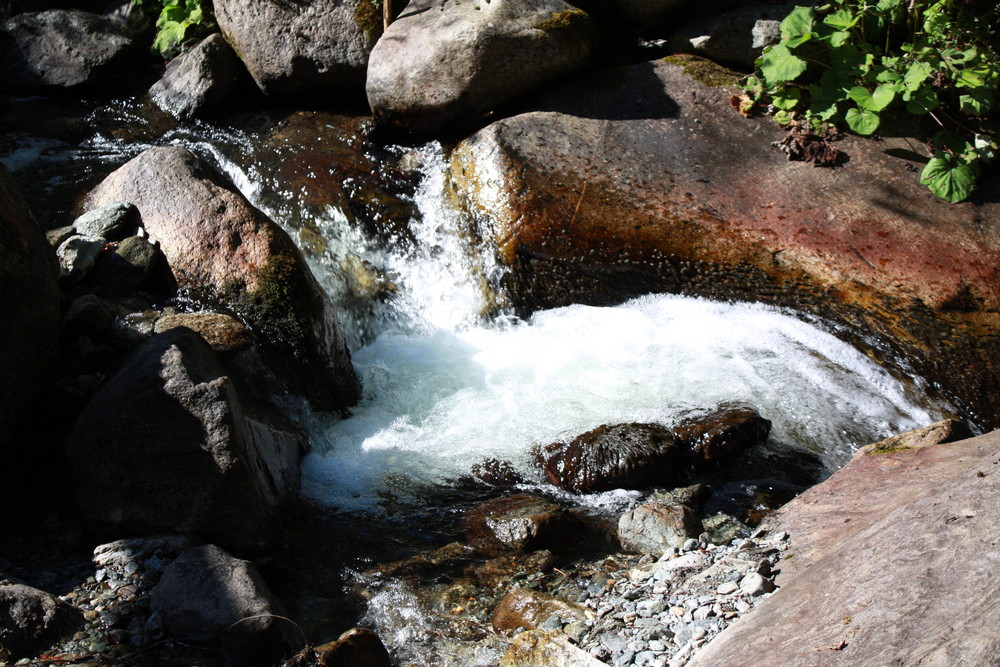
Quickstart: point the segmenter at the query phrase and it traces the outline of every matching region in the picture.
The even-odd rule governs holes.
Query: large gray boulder
[[[325,90],[360,90],[364,83],[368,55],[382,31],[381,13],[371,0],[311,0],[307,2],[280,0],[260,0],[250,3],[243,0],[216,0],[214,4],[217,21],[222,32],[261,89],[269,96]]]
[[[595,24],[586,13],[559,0],[413,0],[377,43],[371,55],[366,88],[370,106],[378,119],[395,125],[425,131],[436,130],[453,121],[473,118],[586,64],[598,37]]]
[[[304,444],[302,434],[243,395],[208,345],[195,332],[179,326],[149,339],[117,374],[89,401],[64,445],[78,509],[89,524],[116,533],[175,531],[189,533],[239,551],[251,551],[268,547],[281,509],[297,492],[299,480],[299,454]]]
[[[251,665],[274,665],[289,652],[295,638],[290,622],[280,617],[287,615],[252,563],[235,558],[215,545],[205,545],[184,551],[166,569],[151,593],[151,610],[161,616],[167,635],[177,639],[222,648],[230,664]]]
[[[273,375],[252,387],[260,394],[279,395],[283,391],[305,396],[315,408],[330,410],[353,404],[359,393],[358,382],[331,303],[317,283],[290,237],[196,156],[182,148],[168,147],[147,150],[107,177],[89,196],[90,208],[124,200],[138,207],[146,231],[159,243],[179,286],[209,291],[235,311],[259,337],[261,353]]]
[[[239,93],[243,83],[248,81],[245,68],[221,34],[215,33],[169,63],[161,79],[150,88],[149,95],[156,105],[181,120],[209,116],[224,109]]]
[[[48,593],[25,585],[10,583],[0,583],[0,662],[12,661],[33,656],[80,626],[84,620],[78,610]]]
[[[53,369],[56,360],[59,332],[59,315],[58,266],[55,256],[42,231],[30,212],[14,181],[4,167],[0,165],[0,282],[0,299],[4,305],[3,324],[0,328],[0,453],[4,452],[14,436],[14,431],[31,402],[36,398]]]
[[[80,10],[57,10],[20,14],[4,21],[0,33],[0,82],[10,88],[71,87],[104,83],[119,72],[119,68],[126,66],[133,44],[129,32],[121,25],[107,18]]]

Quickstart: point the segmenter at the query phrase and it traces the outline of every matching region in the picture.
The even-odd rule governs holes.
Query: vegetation
[[[897,113],[907,113],[928,118],[934,129],[928,133],[932,156],[921,174],[921,182],[946,201],[957,202],[968,198],[981,171],[981,165],[996,156],[1000,134],[994,117],[1000,73],[998,34],[1000,30],[1000,6],[975,0],[835,0],[817,7],[796,7],[781,23],[781,42],[765,50],[758,62],[755,76],[747,78],[741,110],[745,112],[758,105],[770,105],[779,124],[807,124],[820,135],[838,125],[860,135],[873,135]]]
[[[152,50],[166,58],[172,58],[181,53],[190,46],[213,32],[216,28],[210,0],[132,0],[132,4],[140,6],[145,13],[156,18],[157,33],[152,44]]]

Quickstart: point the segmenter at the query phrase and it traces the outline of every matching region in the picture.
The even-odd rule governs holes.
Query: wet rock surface
[[[578,534],[584,528],[579,520],[560,506],[543,498],[527,494],[517,494],[481,504],[467,512],[463,525],[466,536],[470,544],[481,553],[492,556],[546,549],[556,550],[572,541],[572,537]]]

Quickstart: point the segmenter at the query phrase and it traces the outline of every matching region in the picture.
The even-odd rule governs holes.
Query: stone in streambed
[[[466,2],[431,0],[413,0],[390,26],[371,52],[366,85],[368,101],[377,119],[393,125],[426,132],[436,130],[456,121],[467,121],[584,65],[597,43],[597,27],[588,15],[561,0]]]
[[[701,534],[703,528],[696,512],[685,505],[673,505],[656,502],[649,502],[621,515],[618,525],[618,536],[623,548],[629,551],[659,555],[671,548],[681,548],[686,541]]]
[[[316,647],[315,651],[317,667],[390,667],[392,663],[388,652],[381,640],[372,630],[365,628],[354,628],[345,632],[335,641]]]
[[[498,603],[491,616],[491,624],[496,632],[509,635],[519,631],[538,629],[550,618],[557,617],[564,624],[575,621],[582,622],[587,618],[585,608],[555,596],[538,591],[520,588],[509,593]]]
[[[274,664],[288,653],[296,638],[292,625],[281,617],[287,615],[252,563],[235,558],[215,545],[205,545],[182,552],[166,569],[150,596],[151,610],[162,618],[167,634],[176,639],[221,648],[233,664],[258,665]]]
[[[467,540],[477,551],[490,556],[497,556],[540,549],[562,550],[576,541],[570,538],[578,536],[583,527],[582,523],[569,512],[554,503],[530,494],[518,494],[479,504],[467,512],[462,524]]]
[[[0,586],[0,661],[12,661],[33,656],[61,638],[71,633],[82,624],[83,618],[78,610],[48,593],[26,585],[3,582]]]
[[[770,421],[762,417],[753,406],[738,404],[724,404],[714,411],[702,417],[687,420],[674,427],[673,432],[676,438],[687,444],[691,473],[695,475],[717,470],[732,464],[738,455],[766,441],[770,432]]]
[[[254,375],[246,378],[262,398],[282,390],[305,396],[315,407],[326,410],[346,407],[358,399],[359,385],[331,303],[310,272],[297,248],[285,232],[251,204],[229,183],[188,150],[174,147],[150,148],[108,176],[89,196],[89,205],[97,207],[109,202],[130,201],[138,208],[145,228],[158,242],[179,286],[207,290],[239,315],[257,335],[262,355],[271,374],[256,383]]]
[[[599,660],[588,653],[573,645],[564,633],[535,630],[520,633],[513,640],[510,647],[500,660],[499,667],[606,667],[606,663]]]
[[[72,225],[78,235],[104,239],[110,241],[117,241],[127,237],[130,228],[135,228],[138,221],[138,210],[132,205],[127,202],[112,202],[103,206],[91,210],[76,218]]]

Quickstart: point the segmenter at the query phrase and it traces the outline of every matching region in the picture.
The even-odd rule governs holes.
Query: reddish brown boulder
[[[354,628],[345,632],[335,641],[320,646],[315,649],[317,667],[390,667],[392,663],[388,652],[378,635],[366,628]]]
[[[791,556],[782,561],[777,592],[753,612],[725,631],[689,664],[696,666],[722,665],[995,664],[1000,645],[995,629],[1000,620],[1000,581],[996,576],[996,536],[1000,529],[1000,499],[996,493],[1000,472],[1000,431],[954,443],[912,447],[898,441],[890,447],[859,453],[846,467],[783,507],[766,525],[773,531],[784,530],[791,534]],[[928,432],[911,438],[911,442],[928,443]]]
[[[550,617],[555,616],[565,623],[586,621],[586,612],[585,608],[562,599],[542,592],[528,589],[516,589],[505,596],[495,608],[491,617],[491,624],[496,631],[505,634],[512,634],[519,631],[536,629]]]
[[[762,417],[755,408],[745,405],[725,405],[703,417],[686,421],[673,428],[674,436],[684,443],[687,448],[691,471],[696,474],[717,470],[731,464],[738,455],[753,446],[765,442],[770,432],[770,421]]]
[[[1000,209],[997,177],[987,177],[973,201],[954,206],[938,199],[919,183],[922,143],[903,137],[885,137],[880,142],[850,136],[837,144],[851,159],[833,170],[791,161],[770,145],[785,133],[768,118],[743,118],[731,107],[732,85],[709,86],[684,72],[686,67],[704,81],[736,83],[705,64],[658,61],[596,72],[536,100],[534,111],[497,121],[461,143],[452,157],[452,178],[484,237],[497,243],[502,260],[510,267],[509,288],[521,311],[576,302],[611,303],[648,291],[680,292],[723,298],[775,302],[837,318],[861,339],[886,341],[875,353],[901,352],[981,425],[1000,425],[1000,333]]]
[[[90,208],[116,201],[128,201],[138,208],[147,232],[158,241],[179,286],[207,290],[241,316],[257,335],[264,358],[287,389],[304,396],[318,409],[340,408],[353,403],[359,394],[357,380],[332,307],[288,235],[199,159],[184,148],[168,147],[149,149],[107,177],[89,196]]]
[[[579,535],[582,525],[576,517],[556,504],[530,494],[518,494],[479,504],[468,511],[462,525],[468,542],[479,552],[490,556],[494,556],[545,549],[562,550],[568,544],[574,543],[569,538]]]

